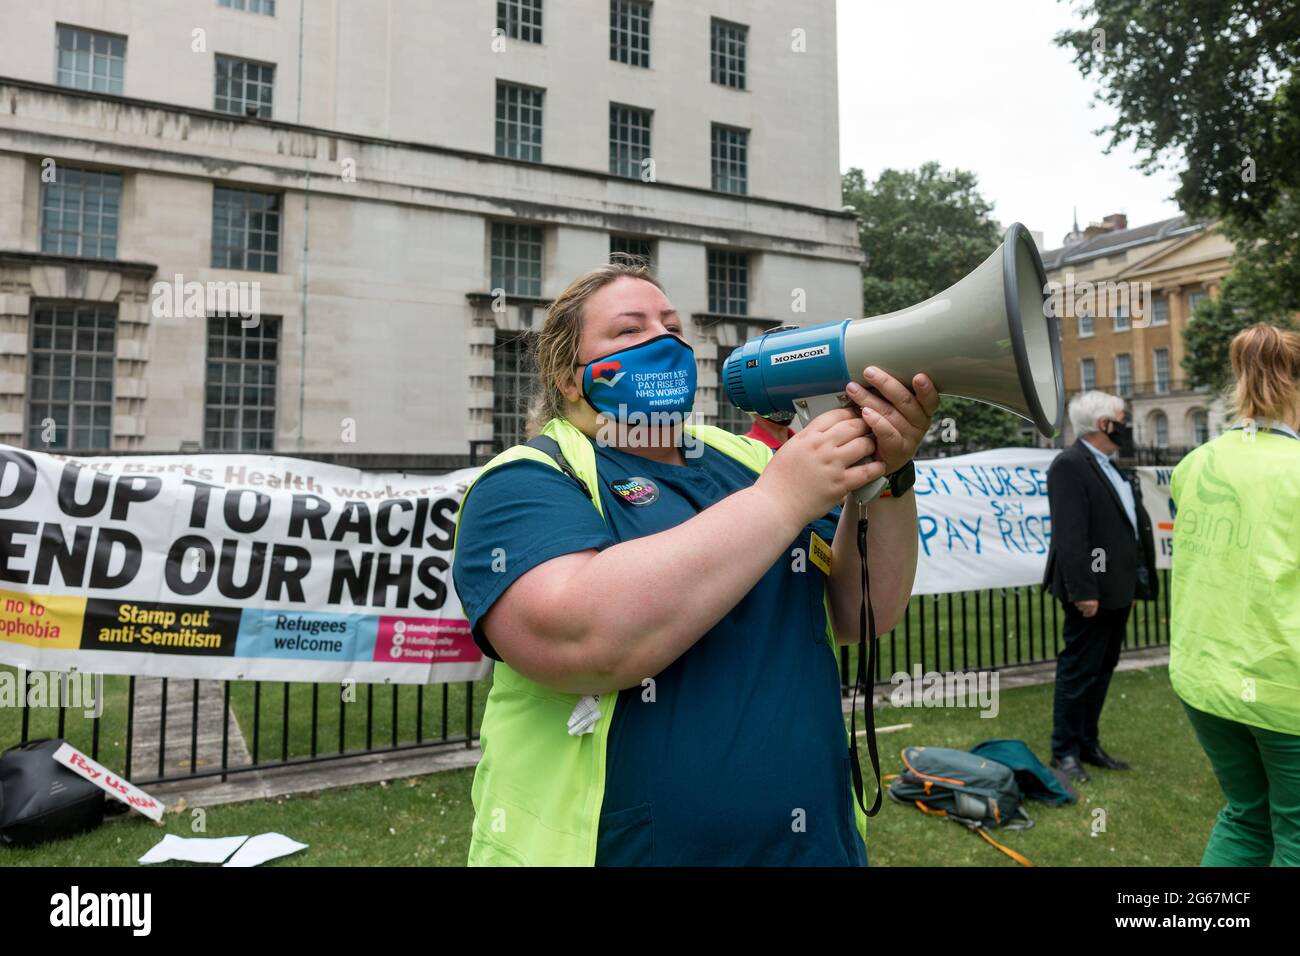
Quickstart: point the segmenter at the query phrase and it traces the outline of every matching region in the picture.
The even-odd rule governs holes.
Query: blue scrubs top
[[[808,557],[811,531],[832,542],[836,512],[806,527],[736,607],[670,666],[639,687],[619,691],[608,743],[606,784],[598,836],[596,865],[867,865],[866,851],[854,821],[849,757],[836,656],[825,636],[824,575]],[[575,482],[554,467],[525,459],[494,468],[475,484],[463,507],[453,565],[453,582],[481,650],[500,659],[480,630],[480,620],[511,583],[534,566],[564,554],[611,545],[675,527],[731,493],[754,484],[756,473],[710,446],[683,466],[658,463],[595,443],[603,519]],[[713,546],[716,561],[728,561],[729,541],[720,538]]]

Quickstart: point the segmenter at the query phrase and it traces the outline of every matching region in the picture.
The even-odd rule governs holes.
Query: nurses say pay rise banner
[[[214,679],[423,683],[477,680],[489,672],[450,583],[452,532],[461,497],[476,468],[433,477],[366,473],[353,469],[275,456],[230,455],[70,458],[0,445],[0,662],[29,669]]]
[[[933,594],[1036,584],[1042,581],[1051,532],[1046,473],[1058,449],[1007,448],[954,457],[916,461],[915,491],[918,514],[919,559],[913,594]]]

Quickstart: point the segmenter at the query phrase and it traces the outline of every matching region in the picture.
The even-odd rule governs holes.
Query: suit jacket
[[[1043,584],[1064,604],[1087,600],[1098,600],[1101,608],[1114,609],[1128,606],[1134,599],[1156,599],[1159,585],[1155,567],[1155,548],[1150,518],[1143,505],[1137,481],[1130,473],[1120,472],[1133,489],[1138,526],[1137,536],[1116,490],[1082,438],[1055,458],[1049,469],[1047,478],[1052,532]],[[1147,582],[1141,582],[1142,568]]]

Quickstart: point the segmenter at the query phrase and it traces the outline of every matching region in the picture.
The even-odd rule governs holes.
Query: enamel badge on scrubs
[[[646,478],[634,476],[626,478],[616,479],[610,482],[611,490],[625,503],[635,506],[643,506],[650,505],[658,499],[659,491],[655,483]]]

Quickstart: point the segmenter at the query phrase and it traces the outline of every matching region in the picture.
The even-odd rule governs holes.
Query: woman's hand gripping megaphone
[[[857,411],[873,446],[870,456],[885,467],[878,475],[852,492],[863,517],[867,504],[881,493],[886,482],[885,477],[903,467],[913,458],[930,425],[932,417],[938,406],[940,395],[931,379],[922,372],[914,375],[910,389],[894,376],[875,366],[868,366],[862,370],[861,380],[851,380],[842,393],[812,396],[794,401],[797,414],[806,427],[814,419],[832,409],[845,408]]]

